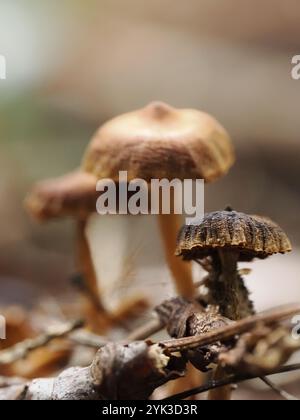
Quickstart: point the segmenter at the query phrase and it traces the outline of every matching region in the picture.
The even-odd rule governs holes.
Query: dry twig
[[[288,305],[255,315],[236,322],[232,324],[203,335],[165,341],[161,344],[171,352],[175,352],[207,346],[219,341],[223,342],[247,332],[259,324],[263,324],[268,325],[282,321],[283,321],[296,314],[300,313],[300,304],[293,305]]]
[[[59,325],[49,328],[47,332],[35,338],[28,339],[0,352],[0,365],[8,364],[16,362],[18,360],[25,358],[30,351],[40,348],[45,346],[55,339],[63,337],[67,335],[76,329],[83,327],[83,321],[78,320],[76,321]]]
[[[68,335],[68,339],[74,343],[80,345],[91,348],[98,349],[108,344],[109,340],[107,337],[102,336],[98,335],[86,330],[80,330],[82,329],[79,330],[74,332]]]
[[[153,318],[153,319],[144,325],[143,325],[132,332],[128,335],[126,341],[130,341],[143,340],[148,338],[152,335],[158,332],[164,328],[165,327],[165,323],[164,323],[158,318]]]
[[[279,387],[266,377],[261,377],[260,379],[269,387],[276,393],[281,397],[286,400],[293,401],[299,401],[299,399],[288,393],[284,390]]]

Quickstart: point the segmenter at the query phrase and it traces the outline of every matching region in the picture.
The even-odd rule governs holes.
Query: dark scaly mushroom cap
[[[216,251],[230,249],[240,252],[239,261],[250,261],[255,258],[263,259],[278,252],[283,254],[292,250],[291,244],[287,236],[284,232],[278,225],[268,218],[255,215],[248,215],[234,211],[220,211],[206,214],[200,225],[188,225],[183,227],[179,234],[176,255],[181,256],[186,260],[201,259],[212,254]]]

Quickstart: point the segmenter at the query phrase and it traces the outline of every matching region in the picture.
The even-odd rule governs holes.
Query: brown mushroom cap
[[[287,236],[279,226],[269,219],[264,217],[253,215],[248,215],[234,211],[220,211],[206,214],[200,225],[188,225],[183,227],[179,234],[176,255],[181,256],[186,260],[201,259],[212,254],[218,250],[235,250],[240,253],[239,261],[250,261],[255,258],[263,259],[273,254],[280,253],[285,253],[292,250],[291,244]]]
[[[41,221],[67,216],[72,216],[80,219],[85,217],[90,213],[95,211],[96,201],[99,194],[96,190],[96,178],[92,175],[79,170],[59,178],[41,182],[36,185],[31,192],[25,199],[25,206],[34,218]]]
[[[87,214],[95,211],[97,198],[96,185],[98,180],[108,178],[118,181],[120,171],[127,171],[129,181],[135,178],[141,178],[149,182],[152,178],[183,179],[193,179],[200,178],[210,182],[225,174],[230,168],[234,161],[234,153],[232,144],[228,135],[222,126],[212,117],[202,112],[194,110],[177,110],[165,104],[157,102],[149,105],[145,108],[116,118],[108,122],[99,129],[89,146],[80,169],[63,177],[37,184],[26,199],[25,203],[28,210],[35,219],[44,220],[58,217],[71,216],[77,218],[83,217]]]
[[[136,178],[141,178],[149,182],[153,178],[182,179],[205,179],[207,183],[213,181],[227,173],[235,159],[233,147],[229,136],[225,130],[212,116],[196,110],[188,109],[176,109],[160,102],[155,102],[140,110],[119,116],[108,122],[99,129],[87,151],[83,164],[83,169],[99,178],[108,178],[117,179],[120,171],[127,171],[129,180]]]

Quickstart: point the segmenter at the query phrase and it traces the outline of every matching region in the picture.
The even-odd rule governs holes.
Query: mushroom
[[[174,214],[142,215],[117,214],[100,216],[96,211],[97,190],[96,185],[98,180],[109,179],[118,182],[120,171],[127,171],[128,182],[138,178],[150,183],[151,179],[194,179],[203,179],[207,182],[213,182],[227,173],[234,161],[234,153],[231,141],[226,131],[213,117],[200,111],[189,109],[176,109],[159,102],[155,102],[140,110],[123,115],[113,119],[102,126],[95,135],[85,155],[80,169],[73,173],[57,180],[44,182],[36,186],[26,199],[26,206],[35,218],[45,220],[69,215],[79,221],[81,260],[84,275],[88,278],[90,287],[93,293],[97,290],[104,308],[112,312],[127,298],[146,297],[151,305],[155,305],[172,292],[168,287],[174,282],[178,293],[187,298],[195,294],[190,265],[178,260],[174,255],[178,230],[182,224],[182,216]]]
[[[255,258],[264,259],[274,254],[279,253],[283,254],[292,250],[291,244],[288,238],[281,228],[268,218],[254,215],[248,215],[229,209],[206,214],[202,222],[198,225],[188,225],[183,227],[179,235],[176,255],[181,257],[185,260],[195,260],[201,263],[209,257],[211,264],[205,284],[209,292],[208,301],[218,306],[222,315],[232,320],[237,320],[254,314],[254,307],[249,297],[249,293],[238,270],[238,262],[255,260]]]

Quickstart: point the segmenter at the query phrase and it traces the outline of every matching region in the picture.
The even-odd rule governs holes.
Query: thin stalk
[[[227,385],[223,387],[220,387],[210,390],[208,397],[208,400],[213,401],[215,400],[220,401],[231,400],[232,392],[232,385]],[[215,371],[213,377],[213,381],[216,382],[220,381],[227,378],[228,376],[224,370],[221,366],[218,366]]]
[[[216,272],[216,278],[213,285],[214,294],[222,314],[223,315],[232,320],[237,320],[241,318],[239,311],[239,288],[238,265],[238,258],[239,254],[237,252],[226,250],[228,251],[219,250],[218,256],[219,258],[220,264],[216,264],[216,260],[213,266],[220,268],[220,273]],[[209,391],[208,400],[231,400],[232,391],[232,387],[229,385]],[[226,373],[221,366],[218,365],[214,373],[214,380],[216,381],[224,379],[227,377]]]
[[[220,296],[221,302],[221,306],[224,312],[223,315],[232,320],[237,320],[241,318],[239,311],[239,286],[237,266],[238,260],[238,253],[230,251],[223,251],[219,250],[219,255],[221,263],[221,274],[219,277],[218,282],[222,284],[221,290],[223,291],[224,295]]]
[[[218,252],[211,256],[212,260],[212,268],[206,281],[206,285],[210,291],[212,303],[218,306],[222,315],[232,320],[238,320],[254,314],[253,304],[249,298],[249,293],[242,278],[239,273],[238,268],[239,252],[228,249],[220,249]]]
[[[96,275],[93,264],[91,256],[90,249],[86,237],[85,233],[86,225],[86,221],[79,221],[77,231],[77,246],[78,266],[79,272],[81,272],[83,276],[86,281],[89,292],[88,294],[91,299],[91,303],[95,306],[96,311],[103,309],[100,303],[99,292]],[[93,298],[90,297],[93,296]]]
[[[179,230],[182,225],[182,216],[175,214],[158,214],[158,219],[162,241],[164,246],[165,258],[173,277],[178,295],[190,299],[194,297],[196,289],[193,283],[191,264],[182,260],[174,255],[174,251],[176,247],[177,235]]]

